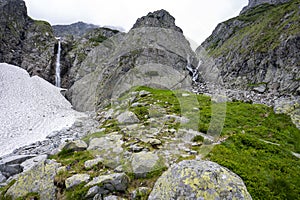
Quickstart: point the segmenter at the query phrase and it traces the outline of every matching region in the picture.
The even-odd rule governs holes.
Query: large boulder
[[[149,200],[160,199],[240,199],[238,200],[247,199],[252,199],[247,190],[241,178],[229,170],[215,163],[208,161],[202,161],[190,160],[188,161],[183,161],[179,163],[174,165],[165,172],[163,174],[156,182],[152,191],[149,196]]]
[[[130,124],[139,123],[139,119],[137,117],[133,112],[129,111],[126,111],[122,113],[116,118],[120,124]]]
[[[56,188],[54,185],[53,181],[58,169],[61,165],[53,161],[47,160],[39,163],[30,170],[19,175],[19,176],[16,182],[7,190],[6,195],[10,195],[13,199],[17,199],[18,197],[22,197],[28,194],[29,193],[37,193],[40,195],[41,199],[42,200],[56,199]]]
[[[86,183],[85,187],[95,186],[93,185],[98,185],[103,193],[104,191],[104,190],[112,192],[122,192],[126,191],[127,188],[129,183],[129,177],[124,173],[116,173],[114,174],[104,175],[96,177],[91,181],[87,184]],[[102,186],[99,186],[100,185]]]
[[[146,177],[147,175],[148,174],[157,170],[161,170],[165,167],[163,162],[161,158],[159,158],[159,156],[151,152],[140,152],[138,153],[134,153],[131,158],[131,161],[132,171],[135,177],[139,178],[142,177]]]
[[[65,182],[66,188],[67,190],[78,185],[82,183],[87,183],[90,179],[90,175],[86,174],[76,174],[66,179]]]

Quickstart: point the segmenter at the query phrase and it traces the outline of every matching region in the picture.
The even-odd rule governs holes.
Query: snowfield
[[[25,70],[15,66],[3,63],[0,63],[0,156],[11,153],[14,149],[45,139],[47,135],[48,135],[54,131],[58,131],[64,128],[70,127],[78,118],[85,117],[85,114],[76,111],[72,109],[72,105],[66,100],[60,92],[62,90],[54,86],[40,77],[35,76],[31,77],[29,75]]]

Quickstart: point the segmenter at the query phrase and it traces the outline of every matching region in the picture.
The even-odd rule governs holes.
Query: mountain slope
[[[237,17],[229,20],[218,25],[212,34],[198,49],[198,54],[203,47],[215,61],[215,66],[219,71],[219,78],[223,80],[225,86],[232,89],[251,90],[258,86],[261,87],[260,93],[268,93],[278,97],[284,95],[300,95],[300,34],[299,1],[293,0],[287,3],[275,5],[263,4],[250,9]]]

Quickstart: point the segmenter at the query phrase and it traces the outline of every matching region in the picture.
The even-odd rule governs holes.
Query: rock
[[[117,117],[118,122],[121,124],[130,124],[139,123],[139,119],[137,117],[133,112],[129,111],[126,111],[122,113]]]
[[[103,199],[101,194],[96,194],[93,199],[94,200],[103,200]]]
[[[132,154],[131,160],[131,164],[134,176],[138,178],[142,178],[146,177],[148,173],[158,170],[160,170],[166,166],[162,163],[162,161],[159,157],[159,156],[151,152],[138,152],[140,153],[136,153]]]
[[[242,9],[241,14],[246,12],[252,8],[263,4],[278,4],[285,3],[291,0],[249,0],[249,2],[247,6]]]
[[[19,197],[22,197],[31,192],[39,194],[42,200],[52,199],[56,199],[56,188],[54,185],[53,181],[57,171],[58,167],[61,165],[57,163],[52,161],[47,160],[42,162],[41,162],[30,170],[19,175],[17,180],[8,190],[6,194],[7,195],[11,195],[13,199],[15,199]]]
[[[146,27],[154,27],[161,28],[172,29],[174,30],[182,33],[183,32],[180,28],[175,25],[175,18],[168,13],[167,11],[162,9],[157,11],[148,13],[148,15],[138,19],[137,20],[133,27],[133,29],[137,28]]]
[[[113,195],[109,195],[111,196],[104,197],[104,199],[102,200],[124,200],[126,199]]]
[[[136,144],[134,144],[129,146],[129,151],[132,152],[140,152],[145,148]]]
[[[132,192],[131,197],[132,200],[139,200],[144,198],[147,197],[151,190],[151,188],[145,187],[140,187],[138,188]]]
[[[86,184],[90,179],[90,175],[86,174],[76,174],[66,179],[65,182],[66,188],[67,190],[73,187],[85,182]]]
[[[56,25],[52,26],[53,30],[54,33],[56,37],[65,37],[71,35],[78,38],[82,36],[87,32],[91,30],[99,27],[99,26],[91,24],[87,24],[83,22],[77,22],[69,25]]]
[[[96,158],[92,160],[89,160],[85,161],[84,165],[85,167],[85,169],[89,169],[97,165],[98,165],[98,164],[103,162],[103,158]]]
[[[12,156],[11,156],[4,158],[1,160],[0,161],[0,165],[5,164],[3,165],[19,164],[20,164],[28,159],[35,157],[37,155],[14,155]]]
[[[83,151],[87,149],[87,145],[84,141],[80,140],[77,140],[69,142],[63,147],[63,150],[78,151]]]
[[[129,183],[129,177],[124,173],[113,173],[115,174],[104,175],[93,178],[94,179],[84,186],[87,187],[97,185],[101,185],[100,187],[111,192],[113,192],[117,191],[122,192],[126,191],[127,188]]]
[[[266,90],[266,85],[259,85],[258,87],[254,87],[253,90],[259,92],[260,93],[264,93]]]
[[[23,167],[19,164],[13,164],[9,165],[0,165],[0,172],[7,178],[8,178],[14,175],[21,173],[23,171]]]
[[[252,199],[245,186],[241,178],[229,170],[215,163],[208,161],[200,161],[191,160],[187,161],[183,161],[170,167],[156,182],[152,191],[149,196],[148,200],[159,199],[242,199]]]
[[[100,190],[100,187],[98,186],[94,186],[90,188],[87,193],[85,197],[85,198],[90,199],[88,198],[92,198],[98,194]]]
[[[147,142],[153,146],[161,145],[162,143],[160,140],[156,139],[151,139]]]
[[[143,90],[139,92],[139,96],[142,97],[144,97],[150,94],[151,94],[151,92]]]
[[[23,170],[24,172],[29,170],[33,168],[36,165],[41,162],[44,162],[47,158],[49,156],[45,155],[39,155],[41,156],[34,157],[25,161],[21,163],[21,167],[23,167]]]
[[[0,183],[2,183],[6,181],[7,180],[5,176],[0,172]]]

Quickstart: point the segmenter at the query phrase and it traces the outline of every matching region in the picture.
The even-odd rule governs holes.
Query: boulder
[[[11,156],[4,158],[1,160],[0,161],[0,165],[2,164],[7,165],[16,164],[20,164],[26,160],[32,158],[36,156],[37,155],[15,155]]]
[[[124,198],[113,195],[109,195],[111,196],[104,197],[104,199],[102,200],[126,200]]]
[[[98,165],[98,164],[103,162],[103,158],[96,158],[92,160],[89,160],[85,161],[84,165],[85,167],[85,169],[89,169],[97,165]]]
[[[66,144],[63,148],[64,150],[77,151],[83,151],[87,149],[87,145],[84,141],[80,140],[74,140],[76,141],[72,141]]]
[[[95,197],[100,191],[100,187],[98,186],[94,186],[90,188],[87,193],[85,197],[88,199],[91,198]]]
[[[152,172],[156,170],[159,170],[165,167],[162,161],[159,157],[159,156],[151,152],[141,152],[137,153],[134,153],[131,158],[131,161],[132,171],[135,177],[139,178],[140,177],[146,177],[148,173]]]
[[[17,180],[8,190],[6,194],[6,195],[10,195],[13,199],[24,196],[29,193],[37,193],[40,195],[41,199],[42,200],[56,199],[56,188],[54,185],[53,181],[58,169],[60,166],[60,164],[50,160],[46,160],[41,162],[35,166],[30,170],[19,175],[18,179]]]
[[[131,197],[132,200],[137,200],[142,199],[146,197],[147,197],[151,190],[151,188],[145,187],[140,187],[138,188],[132,192]]]
[[[186,160],[172,166],[157,180],[152,191],[149,196],[148,200],[161,199],[240,199],[238,200],[247,199],[252,199],[246,187],[241,178],[226,168],[221,166],[214,162],[206,161]]]
[[[117,191],[122,192],[126,191],[127,188],[129,183],[129,177],[124,173],[113,173],[115,174],[105,175],[104,175],[96,177],[91,181],[87,184],[86,183],[85,187],[88,187],[96,185],[101,185],[101,187],[100,188],[111,192],[115,192]]]
[[[90,175],[86,174],[78,174],[74,175],[66,179],[65,182],[66,188],[67,190],[73,187],[85,182],[86,184],[90,179]]]
[[[139,123],[139,119],[137,117],[133,112],[129,111],[126,111],[122,113],[117,117],[118,122],[121,124],[130,124]]]
[[[24,172],[29,170],[40,162],[45,161],[47,159],[47,155],[39,155],[41,156],[34,157],[25,161],[21,163],[21,165],[23,168],[23,170]]]

